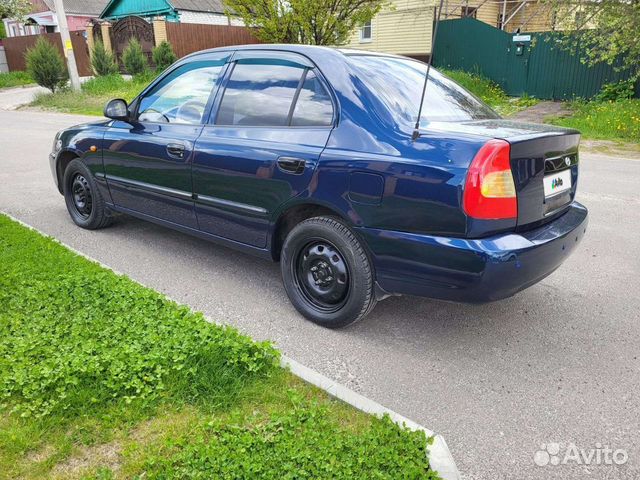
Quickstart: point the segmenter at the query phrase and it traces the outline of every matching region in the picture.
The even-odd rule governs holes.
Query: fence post
[[[85,26],[85,27],[87,42],[87,43],[89,54],[89,59],[91,60],[92,58],[94,46],[93,29],[93,27],[91,23]]]
[[[113,53],[113,49],[112,49],[110,33],[111,24],[108,22],[104,22],[100,24],[100,25],[102,36],[102,40],[105,48],[108,52]]]
[[[154,46],[158,46],[162,41],[166,41],[167,39],[166,23],[164,19],[154,19],[152,23],[153,27],[154,39]]]

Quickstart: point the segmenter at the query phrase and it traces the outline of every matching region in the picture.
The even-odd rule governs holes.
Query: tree
[[[561,42],[566,48],[574,49],[579,47],[586,52],[583,60],[590,65],[602,62],[614,64],[619,57],[623,59],[622,70],[629,70],[633,79],[637,79],[640,75],[640,7],[640,0],[584,0],[578,1],[556,0],[545,0],[558,17],[563,19],[559,22],[559,27],[565,34]]]
[[[227,14],[240,16],[248,27],[257,27],[256,35],[261,41],[276,43],[298,43],[320,45],[338,45],[346,43],[351,32],[360,25],[368,21],[379,12],[382,7],[389,4],[389,0],[230,0],[226,0]]]
[[[139,41],[135,38],[131,38],[122,55],[122,61],[127,72],[133,76],[140,75],[146,72],[148,66],[147,61]]]
[[[7,18],[22,20],[32,9],[32,5],[30,0],[0,0],[0,19]]]
[[[97,76],[105,76],[117,73],[119,70],[112,54],[106,50],[102,41],[96,40],[92,49],[91,56],[91,64],[93,72]]]
[[[157,70],[159,71],[163,71],[175,62],[177,58],[169,42],[163,40],[158,46],[153,49],[152,54],[152,58]]]
[[[26,63],[27,71],[38,84],[50,90],[54,93],[59,88],[66,84],[68,76],[64,60],[55,46],[40,36],[36,42],[35,46],[27,51],[26,56]]]

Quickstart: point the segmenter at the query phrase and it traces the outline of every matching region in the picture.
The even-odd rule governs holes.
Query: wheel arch
[[[67,167],[71,161],[77,158],[81,158],[81,155],[77,152],[73,150],[62,150],[58,155],[56,161],[56,169],[57,183],[58,189],[61,194],[63,193],[63,185],[64,173]]]
[[[350,227],[353,227],[353,223],[346,215],[335,208],[322,203],[311,201],[305,201],[289,205],[276,214],[271,233],[270,249],[273,260],[279,261],[282,248],[287,235],[297,224],[309,218],[320,216],[327,216],[339,218],[343,222]]]

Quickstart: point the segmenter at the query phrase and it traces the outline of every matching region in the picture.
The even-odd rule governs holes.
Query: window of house
[[[333,118],[333,106],[329,95],[322,83],[314,72],[309,70],[306,75],[305,80],[300,90],[292,116],[291,123],[292,126],[331,126]]]
[[[262,59],[258,60],[246,59],[237,62],[229,79],[222,99],[215,123],[219,125],[260,126],[288,126],[291,107],[302,76],[305,71],[305,67],[294,63],[275,59],[271,60]]]
[[[361,26],[360,31],[360,42],[371,42],[372,40],[372,22],[368,21]]]
[[[464,6],[462,8],[461,15],[462,19],[467,17],[472,18],[477,18],[477,7],[472,7]]]
[[[223,67],[222,62],[208,61],[195,61],[177,68],[168,74],[143,97],[140,103],[138,120],[142,121],[164,123],[198,124],[203,123],[203,118],[209,98]]]

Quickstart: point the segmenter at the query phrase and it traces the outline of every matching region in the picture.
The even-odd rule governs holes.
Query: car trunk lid
[[[578,131],[554,126],[529,123],[523,123],[500,119],[491,119],[456,123],[450,122],[433,123],[426,127],[431,130],[444,130],[472,136],[481,136],[490,139],[499,139],[507,141],[511,147],[511,166],[517,194],[518,213],[515,230],[526,230],[543,224],[564,213],[575,197],[578,175],[578,150],[580,135]],[[487,231],[492,229],[487,225]]]

